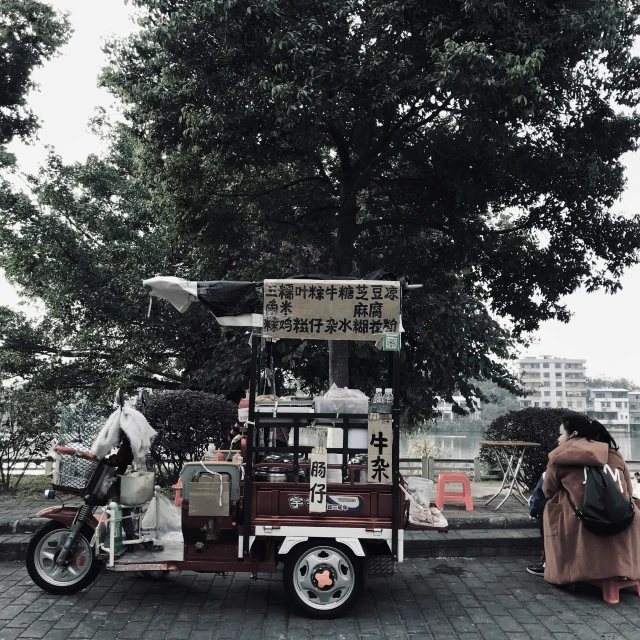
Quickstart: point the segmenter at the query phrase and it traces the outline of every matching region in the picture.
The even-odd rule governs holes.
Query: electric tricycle
[[[289,598],[306,616],[332,619],[352,608],[368,575],[392,575],[403,558],[404,530],[410,507],[399,467],[400,282],[383,280],[298,279],[259,283],[189,282],[175,278],[154,278],[144,283],[153,295],[167,299],[183,313],[193,300],[207,304],[221,324],[250,328],[251,354],[248,407],[240,409],[239,432],[232,447],[211,459],[188,461],[180,471],[173,510],[179,525],[169,536],[158,522],[164,503],[150,471],[129,469],[134,459],[130,437],[122,429],[115,452],[102,458],[81,445],[57,447],[52,491],[74,495],[81,505],[44,508],[37,516],[51,520],[30,541],[26,566],[36,585],[53,594],[70,594],[89,586],[103,566],[117,572],[148,572],[158,576],[177,569],[224,574],[228,572],[274,573],[282,563],[284,585]],[[272,349],[276,340],[299,339],[366,339],[378,342],[388,362],[387,404],[355,404],[336,399],[278,398],[275,393],[259,394],[273,384]],[[327,428],[326,447],[301,444],[300,433],[318,427]],[[119,395],[119,412],[131,411]]]

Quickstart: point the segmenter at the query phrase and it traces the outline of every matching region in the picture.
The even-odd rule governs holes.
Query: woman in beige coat
[[[613,577],[640,578],[640,515],[636,515],[628,528],[613,536],[600,536],[588,531],[577,517],[569,503],[567,492],[578,509],[583,508],[585,492],[585,466],[608,467],[605,472],[611,475],[628,500],[633,489],[628,469],[615,441],[603,425],[580,415],[572,415],[564,418],[560,427],[559,446],[550,453],[542,492],[548,500],[544,512],[544,535],[545,563],[544,578],[548,583],[563,584]],[[636,511],[640,506],[640,502],[636,501]]]

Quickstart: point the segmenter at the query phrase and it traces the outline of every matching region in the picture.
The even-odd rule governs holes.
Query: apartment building
[[[630,423],[630,392],[622,388],[596,388],[588,390],[587,403],[587,416],[600,422],[604,425],[611,428],[627,428]]]
[[[629,423],[631,427],[640,428],[640,390],[634,390],[628,392],[629,410]]]
[[[526,398],[520,398],[520,405],[523,409],[527,407],[556,408],[567,408],[583,412],[587,410],[587,391],[585,375],[585,359],[574,359],[558,358],[551,356],[521,358],[518,362],[518,370],[519,378],[524,387],[530,391]]]

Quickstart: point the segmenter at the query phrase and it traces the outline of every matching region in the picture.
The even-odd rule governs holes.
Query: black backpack
[[[585,466],[585,491],[584,504],[582,511],[577,508],[567,492],[569,503],[575,514],[587,530],[595,534],[603,536],[609,536],[617,534],[630,526],[634,518],[635,512],[633,496],[628,502],[616,482],[617,473],[614,477],[606,473],[605,468],[589,466]]]

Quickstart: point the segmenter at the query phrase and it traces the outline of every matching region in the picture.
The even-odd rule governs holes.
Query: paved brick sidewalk
[[[429,640],[637,640],[640,636],[640,598],[629,591],[617,606],[603,604],[597,590],[584,589],[573,595],[525,572],[526,558],[491,559],[417,560],[406,562],[394,579],[372,579],[353,613],[336,621],[326,622],[305,619],[288,610],[280,575],[253,583],[247,575],[233,575],[226,579],[205,574],[175,573],[162,583],[104,571],[91,588],[72,597],[54,597],[40,591],[30,581],[22,563],[0,563],[0,640],[23,638],[65,639],[70,638],[105,640],[132,638],[143,640],[188,639],[306,640],[310,638],[341,640]]]

